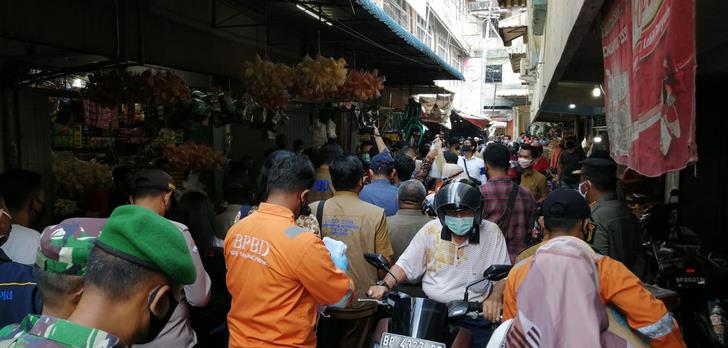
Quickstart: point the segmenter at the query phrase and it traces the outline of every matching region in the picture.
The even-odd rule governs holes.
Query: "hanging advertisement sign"
[[[605,74],[605,92],[606,118],[612,157],[619,163],[627,166],[646,176],[658,176],[664,173],[685,168],[688,163],[697,161],[697,147],[695,141],[695,0],[613,0],[605,8],[602,19],[602,39]]]

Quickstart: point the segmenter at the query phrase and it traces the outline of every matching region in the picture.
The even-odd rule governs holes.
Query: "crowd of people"
[[[375,128],[371,138],[349,154],[332,141],[313,151],[305,150],[299,141],[290,152],[281,136],[258,171],[249,157],[232,164],[225,182],[225,205],[218,210],[203,190],[178,191],[171,176],[160,168],[115,171],[115,208],[108,218],[70,218],[35,232],[46,205],[39,174],[17,169],[0,176],[0,347],[282,347],[369,347],[381,316],[376,304],[358,299],[380,299],[396,286],[403,292],[445,303],[462,298],[466,285],[478,279],[490,265],[515,264],[508,279],[469,288],[470,299],[482,302],[482,317],[461,319],[454,324],[470,332],[472,347],[485,347],[497,322],[513,318],[507,346],[626,346],[607,330],[605,303],[623,312],[629,326],[659,347],[684,346],[678,325],[664,305],[640,284],[643,269],[636,218],[618,196],[617,165],[603,154],[594,153],[588,158],[574,138],[548,140],[523,135],[517,139],[446,138],[442,133],[421,147],[386,142]],[[364,260],[363,253],[379,253],[392,265],[390,274],[381,274]],[[541,338],[534,345],[533,331]]]

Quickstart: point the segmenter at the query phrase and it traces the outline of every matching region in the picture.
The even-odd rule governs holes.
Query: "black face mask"
[[[307,202],[302,200],[301,203],[301,207],[300,207],[298,215],[295,216],[295,219],[298,219],[298,217],[303,216],[307,216],[311,215],[311,210]]]
[[[461,148],[462,152],[471,152],[472,150],[472,146],[468,145],[463,145]]]
[[[149,309],[150,323],[147,335],[143,342],[136,342],[141,344],[148,343],[154,340],[168,323],[170,318],[178,305],[178,301],[172,295],[169,291],[166,296],[169,303],[167,312],[158,317]],[[160,288],[159,287],[153,291],[148,300],[150,307],[157,293]]]

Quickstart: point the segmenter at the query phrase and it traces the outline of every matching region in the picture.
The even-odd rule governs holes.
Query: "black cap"
[[[591,210],[585,199],[576,190],[570,189],[559,189],[551,192],[545,199],[541,208],[541,212],[544,217],[561,218],[573,218],[577,219],[588,218],[591,214]]]
[[[158,169],[142,169],[135,174],[133,185],[133,190],[142,189],[154,189],[162,191],[172,191],[177,190],[173,179],[169,174],[162,170]]]
[[[617,164],[610,159],[598,158],[589,158],[581,162],[582,166],[581,172],[589,180],[597,182],[614,182],[617,178],[616,176]]]

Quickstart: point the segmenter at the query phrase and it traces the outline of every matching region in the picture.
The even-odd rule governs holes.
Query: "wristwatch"
[[[390,286],[383,280],[379,280],[376,284],[378,286],[383,286],[387,288],[389,290],[391,290]]]

